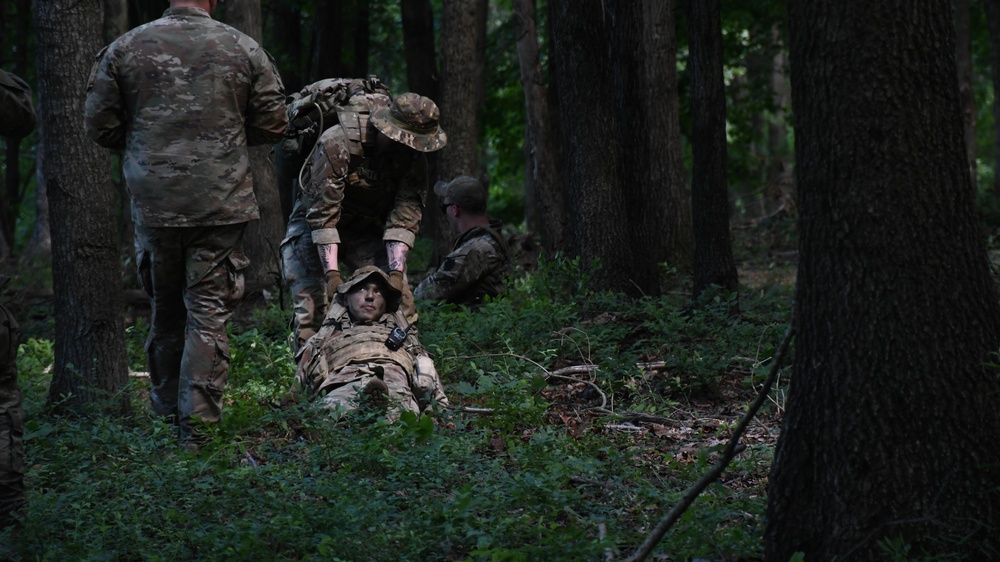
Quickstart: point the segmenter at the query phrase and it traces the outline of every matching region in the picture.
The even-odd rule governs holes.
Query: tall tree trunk
[[[52,214],[53,258],[52,269],[55,300],[55,367],[48,397],[51,404],[68,408],[108,398],[110,407],[123,411],[129,406],[127,393],[117,393],[127,379],[121,262],[117,237],[113,192],[106,186],[110,163],[107,153],[85,137],[79,118],[84,114],[84,91],[94,54],[102,46],[100,0],[48,0],[33,4],[36,26],[39,120],[45,142],[40,148]]]
[[[44,173],[44,155],[42,150],[36,150],[35,175],[35,203],[36,207],[35,220],[32,236],[25,254],[25,262],[35,265],[46,264],[52,259],[52,247],[49,205],[47,190],[47,184]],[[37,147],[43,147],[45,140],[44,131],[40,126],[37,133]]]
[[[406,67],[406,73],[409,91],[428,97],[440,104],[439,93],[439,86],[435,46],[434,19],[433,9],[429,0],[400,0]]]
[[[976,135],[976,114],[975,93],[973,81],[972,39],[971,19],[969,0],[953,0],[955,18],[957,75],[963,114],[964,132],[968,167],[975,187],[977,146]]]
[[[994,92],[1000,92],[1000,0],[986,0],[987,8],[986,12],[989,32],[990,46],[991,75]],[[1000,96],[994,95],[992,109],[994,120],[994,142],[995,146],[994,157],[994,170],[1000,170]],[[1000,201],[1000,173],[995,172],[992,194],[994,199]]]
[[[283,237],[286,218],[283,214],[278,188],[278,179],[270,158],[270,146],[255,146],[249,148],[249,152],[255,195],[260,212],[260,220],[249,222],[244,237],[245,251],[250,260],[250,265],[245,271],[247,297],[255,296],[261,289],[278,285],[281,279],[280,255],[277,249]],[[231,0],[220,6],[226,6],[223,14],[217,14],[220,19],[261,43],[263,38],[260,0]]]
[[[22,199],[21,188],[20,157],[20,139],[7,138],[4,143],[6,148],[4,156],[5,163],[4,192],[0,199],[0,263],[14,254],[14,235],[16,227],[17,210]]]
[[[785,562],[798,550],[809,560],[886,560],[878,541],[904,541],[912,559],[994,560],[1000,556],[1000,499],[997,487],[1000,476],[1000,415],[995,351],[1000,337],[1000,307],[977,222],[963,139],[963,123],[956,81],[955,44],[950,1],[845,1],[788,3],[799,203],[800,256],[795,307],[797,342],[786,408],[770,480],[765,538],[766,560]]]
[[[767,184],[784,206],[789,213],[794,213],[794,200],[795,194],[793,169],[791,159],[792,151],[788,141],[787,117],[791,101],[790,85],[787,74],[788,61],[787,50],[783,48],[780,30],[776,24],[771,30],[775,50],[770,62],[771,86],[774,107],[768,123]]]
[[[21,166],[21,139],[9,139],[5,140],[5,150],[4,157],[6,170],[3,191],[0,195],[0,262],[13,255],[14,251],[17,218],[20,213],[27,185],[22,179],[24,175]],[[14,63],[14,74],[23,79],[28,80],[29,59],[29,37],[32,25],[31,4],[30,0],[14,0],[13,22],[0,21],[4,25],[0,29],[13,29],[14,33],[9,36],[0,36],[0,41],[5,51],[10,53]],[[11,15],[8,8],[4,7],[2,11],[3,16]],[[10,45],[2,44],[10,40]]]
[[[440,176],[449,180],[459,174],[482,178],[482,168],[478,160],[478,144],[481,128],[481,111],[485,85],[485,39],[480,22],[485,19],[487,11],[487,0],[450,0],[442,5],[441,42],[441,126],[448,136],[448,145],[439,152]],[[452,245],[455,233],[451,233],[446,239],[440,240],[437,251],[444,256]],[[448,232],[448,228],[442,228],[440,232]]]
[[[303,45],[302,39],[303,33],[301,22],[302,13],[298,6],[282,0],[275,0],[268,3],[271,19],[268,29],[269,43],[273,48],[272,54],[278,57],[279,66],[286,92],[291,93],[299,91],[305,85],[302,55]]]
[[[635,250],[630,244],[629,219],[621,192],[619,157],[615,142],[609,142],[609,132],[613,136],[619,125],[615,111],[600,109],[615,107],[611,92],[611,63],[608,51],[603,0],[549,0],[552,31],[552,53],[555,71],[552,83],[559,83],[561,142],[564,150],[564,180],[571,209],[574,250],[587,263],[599,259],[602,267],[595,275],[592,285],[594,289],[623,291],[632,295],[639,295],[643,292],[631,282],[631,271],[635,263]]]
[[[304,66],[302,12],[298,3],[290,3],[283,0],[267,1],[266,8],[269,17],[265,18],[265,32],[269,38],[269,52],[276,57],[286,94],[298,93],[305,85],[304,78],[307,73]],[[286,227],[294,202],[294,194],[291,185],[279,183],[278,187],[283,231]],[[274,160],[275,166],[281,166],[281,160]],[[276,173],[280,176],[283,172],[276,169]]]
[[[121,174],[114,174],[112,181],[114,189],[118,195],[118,234],[122,255],[130,256],[130,263],[135,263],[134,233],[134,226],[131,213],[130,199]],[[102,9],[104,10],[103,29],[102,35],[104,44],[109,44],[129,30],[129,12],[127,0],[101,0]],[[126,271],[126,286],[137,287],[138,283],[135,276]],[[114,155],[115,168],[120,170],[120,159]]]
[[[660,264],[666,262],[679,268],[682,273],[690,272],[692,255],[692,229],[689,193],[686,186],[681,146],[676,65],[676,38],[673,3],[660,0],[618,0],[610,3],[613,15],[608,18],[611,43],[612,79],[616,113],[620,116],[617,145],[621,161],[621,187],[626,207],[632,214],[629,221],[631,246],[642,249],[631,269],[633,282],[647,295],[658,295],[660,291]]]
[[[369,73],[369,69],[368,60],[370,48],[370,9],[368,0],[356,0],[353,7],[355,16],[352,28],[354,35],[353,39],[352,68],[351,75],[355,77],[367,77]]]
[[[525,174],[525,198],[526,218],[529,230],[540,235],[542,247],[552,256],[556,251],[567,249],[569,230],[566,201],[561,182],[558,180],[549,109],[546,94],[545,78],[540,60],[535,0],[514,0],[513,5],[515,16],[518,55],[521,81],[524,92],[526,109],[525,142],[526,169]]]
[[[346,77],[346,69],[343,64],[342,57],[342,42],[343,30],[348,28],[342,20],[343,6],[343,0],[325,0],[317,5],[314,25],[312,59],[310,76],[306,83],[310,83],[323,78]]]
[[[400,0],[408,90],[427,97],[442,105],[435,47],[434,14],[429,0]],[[444,239],[443,231],[444,221],[436,205],[429,204],[425,206],[421,222],[421,232],[430,239],[437,241]],[[433,186],[440,177],[439,170],[439,152],[427,154],[428,185]],[[436,265],[447,249],[436,244],[432,260]]]
[[[129,24],[127,27],[130,29],[159,18],[165,10],[169,6],[167,2],[161,2],[158,0],[128,0],[128,12]]]
[[[695,299],[714,284],[736,296],[731,302],[731,313],[738,314],[739,308],[737,271],[733,257],[730,231],[727,171],[728,155],[726,133],[726,102],[724,89],[721,14],[721,0],[685,0],[690,53],[689,66],[691,85],[691,112],[692,126],[691,139],[693,159],[692,182],[692,208],[694,228],[694,280],[693,295]]]
[[[109,44],[130,29],[129,24],[129,14],[127,0],[101,0],[101,5],[104,12],[103,27],[102,37],[105,44]]]

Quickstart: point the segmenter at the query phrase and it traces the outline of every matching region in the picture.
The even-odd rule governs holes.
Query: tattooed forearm
[[[319,244],[317,247],[321,264],[324,272],[339,269],[338,258],[338,244]]]
[[[387,242],[386,247],[389,270],[405,271],[406,262],[410,248],[405,243],[399,242]]]

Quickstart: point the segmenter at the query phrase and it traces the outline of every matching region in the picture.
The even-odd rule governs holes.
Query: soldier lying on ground
[[[435,405],[447,407],[448,402],[432,360],[413,334],[409,333],[404,314],[399,310],[402,293],[392,285],[387,274],[376,266],[366,266],[358,269],[346,283],[340,285],[320,330],[306,342],[298,357],[298,368],[290,394],[294,399],[304,396],[321,401],[322,407],[334,410],[337,416],[357,408],[362,395],[386,406],[389,419],[396,419],[403,410],[420,414]]]

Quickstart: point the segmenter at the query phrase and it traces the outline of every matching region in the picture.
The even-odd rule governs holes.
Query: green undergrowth
[[[712,463],[725,429],[710,430],[683,456],[676,442],[654,430],[618,431],[622,417],[586,415],[591,407],[669,417],[691,400],[715,400],[728,383],[746,388],[759,382],[784,330],[791,290],[749,291],[742,298],[743,318],[730,318],[727,295],[709,296],[695,307],[680,295],[636,300],[585,290],[586,271],[576,261],[556,260],[517,280],[508,296],[473,311],[455,306],[422,306],[418,336],[433,355],[454,406],[476,407],[487,412],[449,411],[432,417],[407,415],[393,424],[367,412],[334,423],[306,406],[276,406],[294,374],[287,342],[287,313],[271,307],[231,330],[233,356],[223,421],[200,453],[186,453],[178,447],[174,428],[146,413],[146,379],[132,378],[126,390],[133,398],[132,413],[122,416],[55,417],[44,406],[53,353],[51,342],[34,339],[23,345],[18,359],[27,423],[29,507],[20,528],[0,533],[0,559],[34,560],[599,560],[610,550],[619,559],[631,553],[682,494]],[[657,548],[661,560],[752,560],[760,557],[764,504],[763,476],[770,462],[770,446],[752,445],[738,457],[723,480],[706,490]],[[149,325],[139,321],[128,330],[131,368],[144,371],[142,345]],[[555,392],[574,383],[548,375],[569,367],[582,367],[573,377],[586,382],[576,394]]]

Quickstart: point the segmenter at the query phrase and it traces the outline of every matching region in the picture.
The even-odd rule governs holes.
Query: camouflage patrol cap
[[[439,126],[439,110],[436,104],[429,98],[408,92],[397,96],[388,107],[381,108],[372,114],[371,120],[382,133],[394,140],[421,152],[432,152],[443,148],[447,142],[447,135]]]
[[[449,182],[439,181],[435,184],[434,191],[442,201],[447,200],[458,205],[464,211],[476,214],[486,213],[488,194],[486,188],[475,178],[468,176],[458,176]]]
[[[379,266],[370,265],[361,267],[354,271],[349,279],[337,288],[337,292],[343,302],[346,302],[346,295],[355,287],[370,279],[380,285],[382,289],[382,294],[386,301],[386,313],[393,313],[398,309],[402,295],[400,291],[393,287],[388,276]]]

